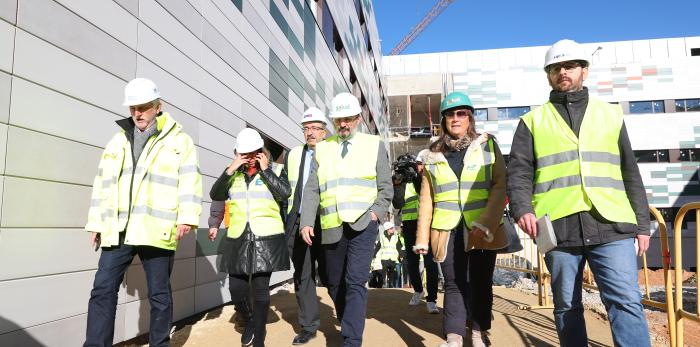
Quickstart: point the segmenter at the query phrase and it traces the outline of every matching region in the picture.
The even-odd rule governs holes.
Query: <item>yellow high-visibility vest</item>
[[[623,120],[622,109],[617,105],[612,105],[590,97],[578,138],[558,113],[553,105],[549,102],[523,116],[522,120],[532,133],[536,163],[533,198],[533,205],[538,218],[547,213],[554,220],[579,212],[591,210],[593,206],[606,219],[613,222],[624,222],[637,224],[636,217],[628,199],[622,177],[618,142]]]
[[[119,232],[126,231],[124,244],[152,246],[165,249],[174,250],[178,244],[175,238],[177,224],[198,225],[201,211],[202,185],[194,143],[190,137],[182,131],[182,126],[170,117],[169,113],[164,113],[155,119],[159,134],[148,139],[134,171],[131,146],[123,130],[117,133],[106,146],[100,161],[97,174],[93,183],[92,198],[85,230],[101,233],[101,247],[115,246],[119,244]]]
[[[414,185],[412,182],[406,184],[404,197],[405,203],[401,210],[401,221],[408,221],[417,220],[418,216],[419,198]]]
[[[320,190],[321,226],[323,230],[339,226],[344,222],[353,223],[368,210],[377,198],[376,171],[377,156],[380,143],[380,137],[361,133],[356,133],[351,140],[351,148],[345,157],[341,158],[340,151],[342,140],[336,135],[318,143],[316,147],[317,172]]]
[[[286,167],[288,180],[291,188],[291,194],[288,199],[287,212],[288,213],[291,211],[295,194],[296,185],[299,178],[299,167],[301,164],[301,159],[304,154],[304,146],[300,145],[292,149],[289,153],[287,159]]]
[[[237,170],[231,178],[232,183],[229,192],[229,199],[227,203],[229,207],[229,224],[227,236],[231,238],[238,238],[244,231],[246,223],[250,224],[251,231],[257,236],[266,236],[284,233],[284,228],[280,212],[280,207],[258,172],[253,177],[248,185],[245,181],[245,174]]]
[[[434,205],[432,223],[432,229],[451,230],[459,224],[461,217],[465,222],[465,226],[470,228],[472,221],[477,221],[486,206],[492,184],[492,174],[495,157],[493,139],[489,140],[480,145],[470,146],[464,158],[464,165],[459,180],[449,165],[446,159],[431,163],[426,163],[425,168],[432,185],[434,193],[433,201]]]
[[[399,253],[397,249],[397,244],[399,241],[399,236],[396,234],[394,234],[389,238],[386,237],[384,231],[380,235],[380,249],[378,253],[377,257],[382,260],[389,260],[397,262],[399,261]]]

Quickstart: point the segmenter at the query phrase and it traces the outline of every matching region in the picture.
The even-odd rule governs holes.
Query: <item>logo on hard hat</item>
[[[567,54],[558,54],[560,55],[556,55],[552,58],[555,59],[556,59],[567,56]]]
[[[336,106],[336,111],[339,111],[347,109],[348,110],[350,109],[350,105],[340,105]]]
[[[305,118],[313,117],[312,116],[312,114],[306,114],[302,117]]]
[[[458,97],[453,97],[455,98],[448,99],[447,103],[449,104],[447,105],[452,104],[456,102],[458,102],[462,99]]]

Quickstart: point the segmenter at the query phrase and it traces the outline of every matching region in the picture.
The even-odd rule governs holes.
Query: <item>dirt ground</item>
[[[437,346],[441,341],[442,316],[428,314],[424,304],[412,307],[407,305],[413,292],[406,289],[370,289],[368,296],[368,307],[363,346],[373,347],[412,346]],[[536,296],[501,287],[494,287],[494,320],[491,331],[492,346],[559,346],[551,309],[531,310],[520,310],[519,306],[536,304]],[[239,346],[241,330],[235,326],[232,305],[226,305],[178,324],[172,340],[172,346]],[[268,320],[266,346],[290,346],[297,327],[297,306],[294,294],[283,290],[272,296],[271,309]],[[334,316],[332,303],[324,288],[319,288],[318,292],[321,302],[320,311],[322,324],[317,337],[305,346],[337,346],[341,344],[340,329]],[[612,346],[608,322],[596,314],[586,311],[586,317],[590,346]],[[142,346],[146,344],[145,337],[140,337],[118,345],[124,347]],[[437,301],[442,304],[442,293]]]

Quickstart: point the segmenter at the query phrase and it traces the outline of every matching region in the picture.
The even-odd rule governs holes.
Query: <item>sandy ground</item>
[[[407,305],[413,292],[406,289],[370,289],[368,297],[368,307],[363,346],[373,347],[410,346],[437,346],[441,341],[442,316],[428,314],[424,304],[412,307]],[[519,305],[536,305],[536,296],[505,287],[494,287],[494,320],[491,332],[492,346],[559,346],[551,310],[520,310]],[[172,340],[172,346],[238,346],[240,342],[240,329],[235,326],[234,311],[232,305],[226,305],[178,324]],[[297,307],[294,294],[282,289],[272,296],[267,332],[266,346],[290,346],[297,326]],[[322,324],[317,337],[305,346],[339,346],[341,341],[338,324],[334,316],[332,303],[324,288],[319,288],[318,292],[321,303],[321,316]],[[587,311],[586,317],[590,346],[612,346],[608,323],[601,316]],[[119,345],[125,347],[144,346],[147,342],[144,336]],[[437,302],[442,303],[442,293]]]

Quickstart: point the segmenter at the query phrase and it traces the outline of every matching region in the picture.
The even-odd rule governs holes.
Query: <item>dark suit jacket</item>
[[[298,221],[300,211],[299,209],[303,191],[304,168],[306,156],[307,145],[305,144],[302,149],[302,154],[298,170],[299,174],[296,185],[293,198],[293,204],[291,210],[287,213],[285,223],[285,235],[289,238],[293,238],[298,232],[298,230],[293,230]],[[288,160],[289,152],[285,155],[284,167],[280,176],[281,180],[289,181],[288,176],[288,167],[289,163]],[[285,207],[285,213],[287,207]]]

